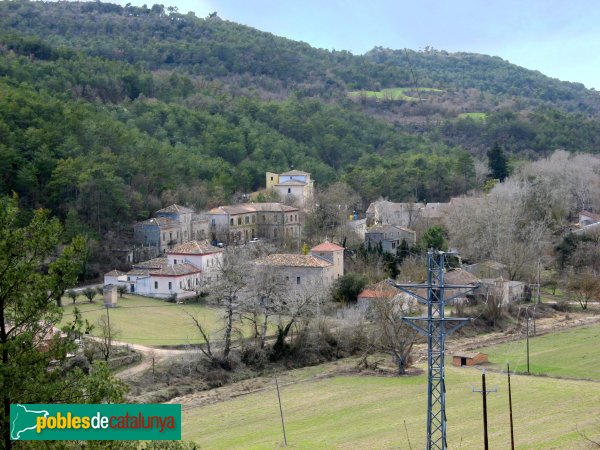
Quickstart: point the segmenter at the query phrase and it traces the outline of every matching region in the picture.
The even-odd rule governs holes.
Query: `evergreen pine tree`
[[[502,149],[498,143],[495,143],[493,147],[488,151],[488,164],[490,171],[492,179],[497,179],[502,182],[508,175],[508,171],[507,160],[505,155]]]

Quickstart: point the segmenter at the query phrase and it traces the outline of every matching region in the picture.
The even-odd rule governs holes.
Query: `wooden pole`
[[[283,414],[281,401],[280,394],[277,377],[275,373],[274,376],[276,384],[276,387],[279,405],[282,427],[284,442],[284,447],[287,447],[287,440],[286,436],[284,418]]]
[[[486,402],[487,396],[485,376],[485,370],[482,373],[482,389],[483,409],[483,413],[484,435],[484,450],[489,450],[488,439],[487,415],[487,400]]]
[[[511,450],[515,450],[514,441],[513,418],[512,405],[511,383],[510,378],[510,367],[508,363],[507,364],[508,388],[509,402],[509,410],[510,424],[511,446]]]
[[[529,347],[529,323],[530,319],[531,318],[527,317],[526,337],[526,341],[527,361],[527,373],[529,376],[530,372],[530,366]]]

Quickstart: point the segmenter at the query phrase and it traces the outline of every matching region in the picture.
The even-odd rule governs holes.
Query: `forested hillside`
[[[176,200],[202,209],[229,201],[235,192],[250,192],[263,186],[265,170],[281,171],[294,167],[311,172],[319,187],[343,179],[357,191],[365,204],[383,195],[398,202],[409,198],[440,202],[480,185],[474,168],[483,166],[485,151],[498,142],[514,160],[539,157],[559,148],[574,151],[598,152],[600,143],[599,96],[579,84],[560,82],[489,56],[432,51],[418,52],[376,49],[364,55],[322,50],[220,19],[217,15],[204,19],[163,7],[125,7],[99,2],[1,2],[0,7],[0,194],[17,193],[24,208],[48,207],[65,222],[69,234],[83,232],[96,239],[129,230],[132,221],[143,219],[166,202]],[[434,86],[437,91],[413,91],[409,97],[393,101],[370,96],[350,98],[349,92]]]

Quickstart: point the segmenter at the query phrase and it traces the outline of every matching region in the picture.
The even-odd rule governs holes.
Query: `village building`
[[[376,225],[367,229],[365,233],[365,240],[364,245],[368,248],[377,248],[380,244],[383,252],[390,253],[395,255],[403,240],[409,245],[413,247],[416,243],[416,232],[412,230],[399,226],[389,225],[385,225]]]
[[[376,301],[387,300],[393,300],[398,308],[398,312],[407,312],[414,302],[412,298],[401,291],[384,280],[380,282],[366,286],[357,296],[357,308],[364,312],[369,312]]]
[[[298,208],[278,203],[245,203],[237,205],[221,206],[210,210],[207,214],[210,225],[211,240],[236,244],[248,242],[255,238],[279,240],[298,240],[301,232],[300,217],[300,212]]]
[[[129,292],[141,295],[160,298],[178,297],[194,295],[206,285],[217,278],[219,264],[222,259],[223,249],[211,245],[206,241],[191,241],[174,246],[165,256],[134,264],[132,269],[126,273],[124,281]]]
[[[310,253],[306,255],[292,254],[273,254],[257,259],[255,263],[257,267],[268,267],[273,270],[292,287],[320,287],[327,288],[331,286],[337,279],[343,275],[344,269],[343,254],[344,248],[333,243],[325,242],[311,249]]]
[[[476,292],[476,293],[481,299],[485,299],[489,296],[492,295],[499,299],[502,306],[521,301],[525,299],[527,292],[525,283],[521,281],[509,280],[500,277],[493,279],[488,279],[484,278],[480,280],[480,285]]]
[[[314,198],[314,182],[311,178],[309,173],[297,170],[292,170],[281,174],[266,172],[266,189],[271,190],[277,193],[282,201],[288,204],[297,206],[301,209],[310,209]]]
[[[125,285],[127,280],[126,273],[115,269],[105,274],[104,275],[104,285]]]
[[[134,243],[155,251],[147,253],[156,256],[165,252],[169,249],[178,244],[198,239],[198,240],[207,239],[209,231],[208,220],[202,215],[196,213],[192,209],[175,204],[173,204],[155,212],[155,217],[134,224]]]

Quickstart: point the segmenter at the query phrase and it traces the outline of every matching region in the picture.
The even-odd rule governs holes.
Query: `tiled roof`
[[[194,210],[191,209],[177,204],[173,204],[168,206],[157,211],[155,212],[158,213],[194,213]]]
[[[142,276],[148,276],[151,270],[157,270],[154,268],[134,268],[127,272],[127,275]]]
[[[444,274],[444,282],[447,284],[454,284],[461,285],[476,284],[479,280],[476,276],[469,272],[459,269],[448,271],[448,272]]]
[[[103,275],[106,276],[121,276],[125,274],[126,273],[115,269]]]
[[[201,270],[192,264],[187,263],[183,263],[174,265],[166,266],[159,270],[152,270],[149,274],[156,276],[179,276],[197,273],[201,272]]]
[[[160,257],[149,260],[133,264],[133,268],[136,269],[147,269],[160,268],[168,265],[168,261],[166,257]]]
[[[380,282],[372,285],[367,286],[358,294],[358,298],[370,299],[385,298],[392,298],[401,293],[400,291],[385,281]]]
[[[318,252],[337,251],[344,250],[344,247],[334,244],[330,242],[325,242],[316,246],[311,249],[311,252]]]
[[[304,175],[310,175],[310,173],[305,172],[297,170],[289,170],[291,171],[284,172],[280,174],[281,177],[281,175],[285,176]]]
[[[156,225],[160,227],[160,228],[175,227],[179,226],[178,222],[170,218],[166,217],[155,217],[157,218],[153,218],[140,222],[138,222],[138,225]]]
[[[229,214],[231,215],[258,212],[291,212],[298,211],[298,209],[290,206],[279,203],[244,203],[244,204],[220,206],[212,209],[207,214]]]
[[[294,179],[290,180],[286,180],[275,185],[277,186],[304,186],[308,183],[299,180],[295,180]]]
[[[583,210],[585,211],[581,211],[580,215],[582,215],[590,218],[597,221],[600,221],[600,215],[593,213],[589,211]]]
[[[223,249],[212,245],[206,240],[202,241],[193,240],[193,241],[186,242],[175,246],[171,249],[166,252],[169,254],[203,254],[218,253],[223,252]]]
[[[263,265],[283,267],[303,267],[324,268],[332,265],[331,263],[321,258],[310,255],[282,254],[272,254],[256,260],[256,265]]]

